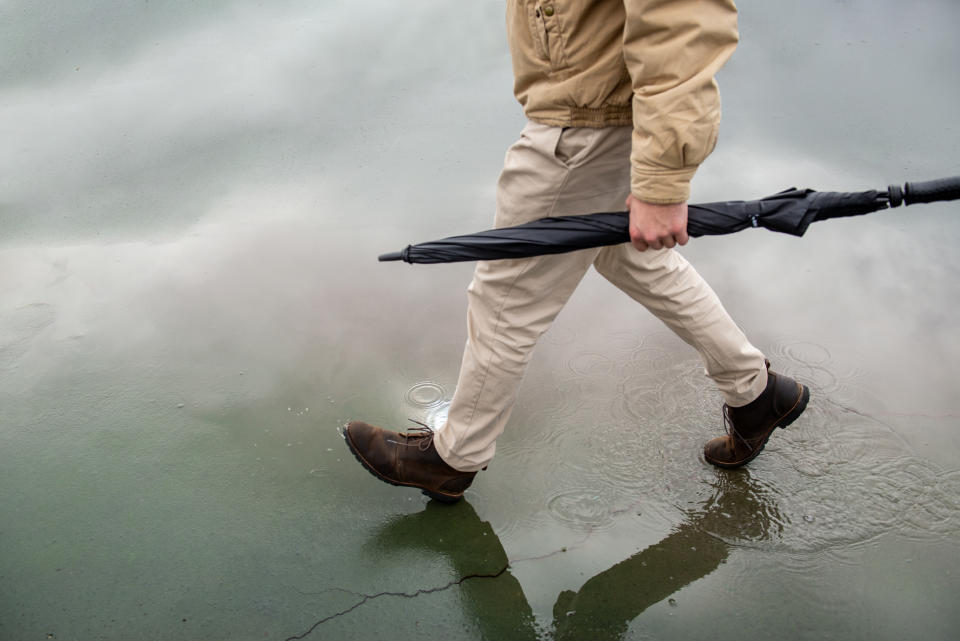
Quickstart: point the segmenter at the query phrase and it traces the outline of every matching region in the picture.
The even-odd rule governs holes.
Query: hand
[[[672,248],[678,245],[685,245],[689,239],[687,232],[687,221],[688,211],[686,203],[659,205],[644,202],[631,196],[627,198],[626,204],[629,210],[629,231],[632,245],[638,250]]]

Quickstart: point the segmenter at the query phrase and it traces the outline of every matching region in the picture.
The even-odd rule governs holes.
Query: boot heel
[[[800,398],[796,404],[778,425],[782,429],[784,429],[797,419],[804,411],[808,403],[810,394],[809,389],[807,386],[800,384],[802,388],[802,393]]]

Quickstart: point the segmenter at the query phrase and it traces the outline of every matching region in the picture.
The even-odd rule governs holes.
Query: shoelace
[[[403,434],[409,441],[418,440],[417,446],[420,451],[427,451],[431,445],[435,434],[434,430],[424,423],[413,419],[407,419],[418,425],[410,429],[410,431]]]
[[[747,440],[738,433],[734,425],[732,417],[730,414],[731,408],[725,404],[722,409],[722,414],[726,432],[733,438],[739,439],[747,448],[751,448],[752,446]]]

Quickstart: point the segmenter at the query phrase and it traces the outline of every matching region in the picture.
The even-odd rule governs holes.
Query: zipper
[[[545,8],[541,5],[537,5],[534,10],[534,27],[538,53],[540,57],[544,60],[552,62],[550,54],[548,32],[546,22],[547,17]],[[551,5],[550,10],[552,15],[553,9]]]

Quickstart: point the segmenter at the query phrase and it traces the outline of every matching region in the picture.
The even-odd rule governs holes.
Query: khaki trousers
[[[627,244],[540,257],[479,262],[468,290],[468,334],[458,382],[445,426],[436,433],[435,442],[439,454],[450,466],[463,471],[481,470],[494,456],[496,440],[504,429],[514,405],[523,375],[538,338],[547,330],[591,265],[603,276],[641,304],[699,352],[708,374],[730,406],[742,406],[757,398],[767,384],[764,355],[750,344],[709,286],[680,254],[672,249],[639,251]],[[631,127],[560,128],[530,122],[507,152],[497,191],[495,227],[505,227],[545,217],[622,210],[629,192]]]

